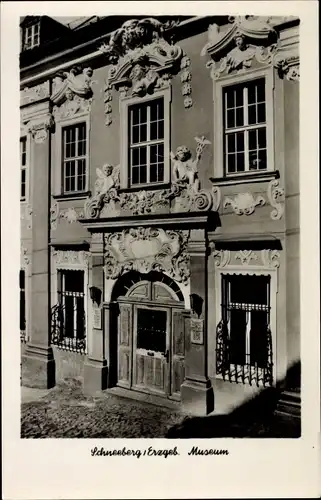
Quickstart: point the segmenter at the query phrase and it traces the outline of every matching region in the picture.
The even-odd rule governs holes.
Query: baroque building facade
[[[300,393],[300,379],[290,379],[288,373],[300,360],[299,190],[299,19],[292,17],[260,17],[251,15],[165,18],[98,18],[73,30],[53,20],[30,17],[21,21],[22,45],[20,60],[21,96],[21,229],[20,324],[22,347],[22,384],[37,387],[51,387],[66,377],[80,377],[87,393],[114,388],[132,396],[136,391],[179,402],[185,410],[205,414],[238,404],[262,389],[280,384],[286,392]]]

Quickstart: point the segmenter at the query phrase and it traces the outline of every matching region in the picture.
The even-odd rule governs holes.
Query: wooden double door
[[[159,283],[150,283],[146,282],[136,287],[125,297],[119,298],[118,345],[118,385],[135,390],[146,392],[176,399],[180,399],[180,387],[184,380],[185,328],[184,303],[175,298],[175,294],[167,287]]]

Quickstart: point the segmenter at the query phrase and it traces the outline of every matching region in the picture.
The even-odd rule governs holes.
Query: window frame
[[[215,178],[224,179],[227,184],[229,179],[233,177],[234,184],[236,178],[239,183],[243,178],[245,183],[250,179],[262,176],[266,178],[267,175],[272,174],[272,179],[275,172],[274,131],[274,70],[272,66],[264,69],[261,68],[252,70],[242,74],[230,75],[214,80],[213,94],[214,108],[214,173],[213,182],[215,182]],[[239,84],[243,84],[263,78],[265,79],[266,127],[266,144],[267,168],[263,170],[251,170],[231,173],[227,174],[225,170],[225,148],[224,143],[225,139],[224,110],[224,90],[229,87],[233,87]]]
[[[21,195],[22,178],[21,175],[22,171],[21,156],[21,149],[19,154],[20,156],[20,205],[28,204],[30,197],[30,179],[31,171],[30,173],[31,155],[31,134],[21,128],[20,136],[19,147],[20,148],[21,141],[25,139],[26,149],[26,163],[24,167],[25,173],[25,195],[23,198]]]
[[[52,194],[55,199],[59,199],[60,198],[67,201],[77,199],[86,199],[89,193],[90,179],[90,130],[91,126],[90,119],[90,114],[87,112],[72,118],[64,118],[56,121],[56,129],[53,141],[53,165],[55,165],[54,173]],[[63,151],[63,129],[69,126],[77,125],[85,122],[86,126],[86,179],[84,191],[70,192],[64,193],[63,186],[64,177],[63,176],[63,162],[64,158]]]
[[[259,266],[251,265],[245,266],[229,265],[222,268],[217,268],[215,271],[215,315],[215,332],[218,323],[222,318],[222,275],[227,275],[270,276],[270,324],[272,339],[273,383],[272,385],[275,386],[277,379],[277,373],[280,369],[276,363],[276,353],[279,348],[277,345],[277,304],[278,280],[277,269],[266,268]],[[216,362],[215,360],[214,369],[214,378],[221,379],[223,380],[223,375],[216,372]],[[215,344],[216,342],[216,333],[215,335]],[[248,385],[247,381],[244,385]],[[237,383],[233,381],[230,383]]]
[[[25,26],[23,36],[23,44],[24,50],[29,50],[40,45],[40,21],[36,22],[38,23],[34,23],[27,26]],[[29,40],[30,38],[31,42],[30,46],[26,44],[28,39]],[[35,43],[35,39],[37,36],[37,43]],[[36,31],[36,27],[38,28],[37,33],[35,33]],[[31,29],[31,35],[28,34]]]
[[[87,126],[85,121],[81,121],[70,125],[64,125],[61,129],[61,170],[62,168],[61,177],[62,184],[61,187],[61,191],[63,195],[69,195],[71,196],[86,192],[87,182],[88,169],[87,138]],[[75,150],[78,149],[79,137],[79,129],[81,125],[85,125],[85,134],[86,154],[82,155],[76,155],[72,157],[66,158],[65,155],[65,149],[66,145],[65,138],[65,130],[75,128]],[[66,162],[75,162],[75,177],[74,175],[76,189],[67,191],[66,188]],[[83,189],[78,189],[79,177],[79,160],[85,160],[85,180]]]
[[[123,188],[140,189],[152,186],[155,187],[159,186],[160,188],[165,184],[169,184],[171,175],[170,168],[170,157],[171,105],[171,86],[169,85],[162,89],[144,97],[121,97],[119,101],[120,123],[120,143],[121,147],[120,152],[120,163],[121,167],[120,176],[120,187]],[[135,105],[144,103],[159,99],[159,98],[163,98],[164,106],[164,137],[163,141],[164,145],[164,180],[161,182],[138,184],[131,185],[130,181],[131,177],[129,170],[130,165],[129,158],[129,147],[130,143],[129,136],[129,108]]]

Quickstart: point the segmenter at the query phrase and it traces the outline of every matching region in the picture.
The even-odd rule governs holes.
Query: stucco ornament
[[[108,76],[108,82],[111,87],[115,87],[121,93],[121,97],[127,96],[130,92],[134,96],[142,97],[148,94],[152,94],[154,90],[168,85],[168,80],[180,71],[180,62],[183,56],[183,50],[176,44],[172,44],[170,30],[173,26],[151,18],[135,19],[127,21],[117,30],[111,36],[108,43],[103,43],[99,50],[107,57],[107,63],[111,65]],[[112,118],[108,117],[106,123],[110,123]]]
[[[84,214],[83,211],[79,210],[77,210],[73,207],[69,207],[69,208],[60,212],[59,216],[61,219],[65,219],[69,224],[71,224],[78,221],[80,218],[84,218]]]
[[[187,251],[187,245],[189,234],[187,231],[171,231],[157,228],[143,227],[128,229],[118,233],[113,233],[105,235],[105,269],[106,277],[110,279],[115,279],[120,275],[131,270],[135,270],[143,273],[147,273],[154,270],[165,272],[175,280],[183,283],[188,281],[190,273],[189,266],[189,257]]]
[[[51,230],[56,230],[57,228],[58,221],[59,217],[59,206],[57,202],[54,202],[50,209],[50,222]]]
[[[213,251],[214,262],[216,267],[220,267],[220,268],[228,266],[230,262],[231,257],[231,253],[230,250],[217,250],[215,249],[215,245],[211,245],[209,246],[214,246]]]
[[[251,261],[252,260],[256,261],[257,260],[257,256],[255,252],[252,250],[239,250],[235,255],[235,260],[240,260],[242,265],[249,265]]]
[[[284,188],[279,187],[279,181],[276,179],[270,182],[268,186],[267,194],[269,202],[273,209],[270,214],[271,220],[280,220],[284,212]]]
[[[192,75],[190,68],[191,62],[189,57],[185,54],[182,58],[180,63],[181,73],[180,77],[182,85],[181,91],[184,98],[184,107],[189,108],[193,105],[193,101],[191,96],[192,92],[192,87],[191,83]]]
[[[120,206],[122,209],[130,211],[134,215],[139,215],[158,212],[161,206],[168,208],[169,202],[163,195],[164,191],[148,191],[142,190],[135,193],[122,193],[120,196]]]
[[[105,204],[106,205],[110,205],[111,210],[115,212],[115,202],[119,200],[118,191],[120,184],[120,167],[119,165],[115,167],[109,164],[105,164],[102,168],[96,168],[96,172],[97,178],[95,184],[94,196],[85,201],[85,216],[88,218],[98,218]]]
[[[20,264],[21,268],[27,270],[29,265],[31,264],[31,257],[28,250],[23,244],[21,241],[20,256]]]
[[[54,266],[59,268],[61,265],[63,269],[73,269],[77,267],[87,267],[89,262],[90,253],[86,251],[82,250],[78,251],[72,250],[53,250],[52,254]]]
[[[68,72],[60,72],[53,80],[53,91],[51,96],[51,100],[54,106],[53,111],[56,120],[67,118],[80,113],[88,113],[91,108],[93,92],[92,87],[93,82],[92,80],[93,70],[89,67],[83,69],[79,66],[75,66]]]
[[[27,131],[31,133],[32,137],[36,143],[43,143],[47,139],[48,135],[48,130],[50,130],[54,124],[54,120],[53,116],[49,113],[37,117],[29,121],[26,126]]]
[[[297,51],[292,50],[292,51],[283,52],[281,51],[277,53],[274,59],[274,64],[276,68],[281,79],[285,78],[290,81],[300,81],[300,75],[299,56]]]
[[[20,93],[20,106],[32,103],[46,98],[50,96],[49,87],[49,79],[41,84],[37,85],[33,87],[25,87]]]
[[[280,252],[277,250],[273,249],[263,249],[265,250],[261,250],[261,257],[263,265],[268,268],[273,269],[279,268],[280,264]]]
[[[262,196],[257,196],[256,200],[251,193],[247,192],[245,193],[240,193],[235,196],[234,199],[227,197],[224,200],[224,205],[223,203],[224,208],[231,206],[235,214],[240,215],[250,215],[254,212],[256,207],[265,205],[266,201]]]
[[[201,51],[202,56],[209,55],[211,59],[206,65],[211,69],[211,77],[215,80],[226,74],[233,72],[243,72],[251,68],[254,58],[258,63],[267,65],[273,63],[273,56],[277,48],[277,33],[272,24],[264,17],[245,15],[247,16],[230,16],[229,20],[231,27],[226,31],[222,30],[219,26],[215,24],[210,26],[208,32],[208,42]]]

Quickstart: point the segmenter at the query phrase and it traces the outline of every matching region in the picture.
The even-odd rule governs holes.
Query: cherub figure
[[[175,156],[171,151],[171,158],[173,162],[173,179],[175,183],[181,186],[189,186],[196,194],[200,189],[200,182],[198,176],[198,171],[197,167],[203,151],[205,144],[211,144],[204,137],[200,138],[196,137],[195,139],[197,143],[196,156],[194,160],[191,159],[192,157],[191,151],[185,146],[179,146],[176,151]]]
[[[95,195],[104,197],[112,188],[118,188],[119,184],[119,167],[114,167],[109,164],[104,164],[102,169],[96,168],[97,179],[95,183]]]

